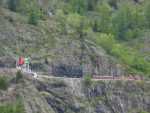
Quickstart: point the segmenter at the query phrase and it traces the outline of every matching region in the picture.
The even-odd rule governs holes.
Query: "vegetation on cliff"
[[[0,106],[0,112],[3,113],[26,113],[25,109],[24,108],[24,103],[23,105],[22,101],[17,101],[19,102],[16,102],[15,108],[13,104],[14,103],[5,103],[1,105]]]
[[[49,19],[48,15],[50,11],[54,16],[53,17],[56,22],[60,23],[61,29],[59,32],[61,35],[69,33],[68,26],[72,27],[79,34],[79,38],[83,38],[90,40],[103,47],[107,52],[110,55],[117,59],[125,68],[127,73],[130,73],[140,75],[150,75],[150,64],[149,59],[147,59],[139,52],[145,44],[137,43],[133,43],[134,42],[141,39],[150,28],[150,19],[149,21],[150,16],[149,11],[150,7],[150,3],[148,0],[140,1],[123,1],[122,0],[120,4],[117,0],[108,1],[88,0],[74,0],[68,1],[62,0],[58,0],[54,2],[50,0],[47,3],[41,2],[45,5],[39,5],[36,0],[32,1],[23,0],[17,1],[19,0],[9,0],[8,4],[8,8],[12,11],[20,13],[28,18],[27,22],[31,24],[38,25],[37,27],[41,27],[41,20],[45,20]],[[82,23],[82,37],[81,36],[79,31],[81,27]],[[1,6],[3,3],[1,0]],[[132,42],[132,46],[130,44]]]

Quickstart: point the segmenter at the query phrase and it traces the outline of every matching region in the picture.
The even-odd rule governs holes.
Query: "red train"
[[[119,76],[121,77],[108,76],[93,76],[92,79],[96,79],[105,80],[125,80],[138,81],[142,80],[142,78],[138,77],[127,77]]]

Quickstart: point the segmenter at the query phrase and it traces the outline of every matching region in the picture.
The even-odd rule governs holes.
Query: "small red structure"
[[[23,59],[20,57],[19,56],[18,65],[23,65],[24,63]]]

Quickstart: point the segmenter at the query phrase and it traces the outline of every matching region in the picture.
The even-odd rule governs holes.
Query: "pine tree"
[[[28,5],[26,0],[20,0],[18,8],[18,11],[23,13],[23,14],[27,13],[29,9],[28,10]]]
[[[101,6],[100,10],[100,14],[99,27],[100,32],[107,33],[109,33],[111,28],[110,24],[111,26],[110,21],[111,9],[109,5],[107,4],[105,4]]]
[[[39,16],[35,13],[37,12],[33,11],[31,13],[30,11],[29,22],[30,24],[37,25],[39,18]]]
[[[99,31],[98,28],[98,24],[97,20],[95,20],[93,26],[92,25],[93,31],[98,32]]]
[[[13,11],[17,11],[18,2],[15,0],[9,0],[8,5],[10,10]]]
[[[87,10],[88,6],[87,2],[88,4],[87,0],[73,0],[72,3],[72,7],[73,7],[75,12],[77,12],[81,14],[85,14]]]
[[[149,13],[150,9],[150,2],[149,2],[146,7],[145,10],[145,19],[146,17],[148,27],[150,28],[150,11]]]
[[[33,3],[31,6],[29,17],[29,23],[35,25],[37,25],[40,18],[40,12],[39,8],[38,8],[36,3]]]
[[[117,8],[117,4],[116,0],[109,0],[109,4],[110,6],[115,8],[116,10]]]
[[[3,0],[0,0],[0,6],[2,6],[3,2]]]

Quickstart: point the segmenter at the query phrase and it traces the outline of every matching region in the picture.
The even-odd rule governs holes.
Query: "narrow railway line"
[[[150,80],[149,79],[147,80],[144,79],[139,77],[126,77],[122,76],[118,77],[108,76],[94,76],[90,79],[93,81],[127,81],[138,82],[143,81],[149,83],[150,83]],[[23,73],[26,73],[29,78],[29,74],[30,76],[31,77],[37,79],[41,79],[45,78],[49,79],[47,78],[52,79],[69,79],[78,80],[82,80],[85,78],[80,78],[66,77],[61,77],[51,76],[45,75],[41,75],[35,72],[29,72],[31,73],[25,72]],[[0,71],[3,71],[1,70],[8,72],[6,71],[11,71],[16,72],[20,69],[12,68],[13,69],[0,68]]]
[[[105,77],[107,76],[100,77],[102,76],[97,77],[99,76],[91,78],[92,81],[131,81],[138,82],[143,81],[143,79],[138,77],[117,77],[111,78],[111,76],[109,76]],[[70,79],[72,79],[77,80],[75,79],[79,80],[83,80],[85,78],[77,78],[63,77],[47,76],[48,75],[46,75],[37,75],[35,78],[41,79],[39,78],[46,78],[59,79],[67,79],[65,78]],[[107,78],[108,77],[110,78]]]

